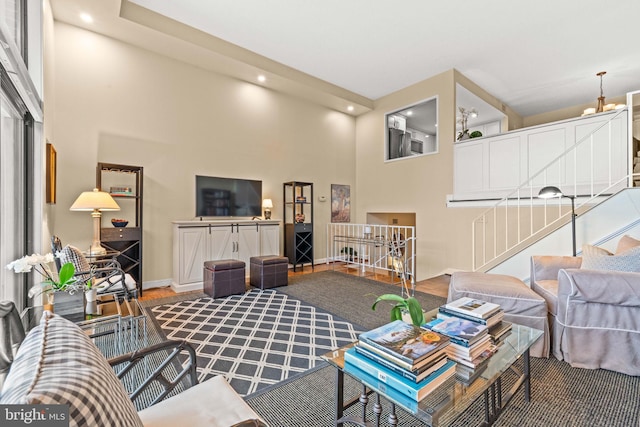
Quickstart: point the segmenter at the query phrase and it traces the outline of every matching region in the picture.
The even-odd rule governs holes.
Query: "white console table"
[[[275,255],[280,255],[280,220],[233,220],[210,220],[173,221],[173,274],[171,287],[176,292],[185,292],[203,289],[203,265],[206,260],[233,259],[244,261],[246,265],[246,274],[249,275],[249,261],[252,256]]]

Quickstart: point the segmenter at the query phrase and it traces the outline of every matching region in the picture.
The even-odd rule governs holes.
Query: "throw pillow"
[[[20,348],[3,387],[0,404],[63,404],[69,406],[70,426],[105,426],[144,427],[124,388],[103,356],[87,335],[76,325],[60,316],[45,311],[41,323],[28,334]]]
[[[600,248],[600,252],[589,248],[586,252],[583,248],[582,262],[581,269],[596,270],[618,271],[635,272],[640,272],[640,246],[637,246],[619,254],[613,255],[607,251]]]
[[[616,251],[616,255],[624,252],[635,247],[640,246],[640,240],[638,240],[628,235],[623,235],[618,243]]]
[[[610,251],[606,250],[606,249],[595,246],[589,245],[583,245],[582,250],[582,256],[585,257],[609,256],[613,255]]]
[[[76,276],[79,280],[87,281],[91,278],[91,274],[88,273],[91,271],[91,266],[86,258],[79,249],[70,245],[66,245],[59,253],[59,257],[62,265],[69,262],[73,264],[76,272]],[[77,274],[82,272],[87,273],[81,275]]]

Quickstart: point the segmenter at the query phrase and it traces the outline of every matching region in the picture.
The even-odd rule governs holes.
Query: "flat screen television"
[[[196,175],[196,217],[246,217],[261,216],[262,194],[262,181],[256,180],[239,179],[203,176]]]

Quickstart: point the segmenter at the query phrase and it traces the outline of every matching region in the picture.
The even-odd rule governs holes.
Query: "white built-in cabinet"
[[[249,275],[249,261],[251,257],[265,255],[278,255],[280,251],[279,237],[280,233],[279,221],[275,220],[253,221],[173,221],[173,274],[172,289],[177,292],[182,292],[202,289],[203,273],[204,262],[212,260],[231,259],[244,261],[246,265],[246,274]]]
[[[542,187],[550,182],[573,195],[574,186],[577,194],[588,194],[592,191],[597,192],[627,176],[628,152],[627,116],[626,112],[611,111],[522,129],[490,137],[469,139],[454,144],[454,190],[451,201],[496,200],[508,196],[519,186],[533,176],[532,186]],[[556,163],[550,163],[579,143],[579,147]],[[550,164],[554,165],[544,173],[539,172]]]

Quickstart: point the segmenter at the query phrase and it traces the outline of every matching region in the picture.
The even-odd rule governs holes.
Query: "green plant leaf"
[[[391,321],[400,320],[402,320],[402,307],[398,305],[395,305],[391,310],[390,315]]]
[[[59,282],[62,286],[62,284],[67,284],[74,275],[75,273],[75,268],[73,264],[71,263],[65,263],[61,268],[59,272]]]
[[[381,301],[390,301],[398,303],[405,304],[405,299],[397,295],[393,294],[383,294],[377,298],[372,307],[372,310],[375,310],[376,305]]]
[[[424,314],[421,306],[418,300],[413,297],[406,298],[406,302],[412,321],[415,326],[420,326],[425,323]]]

